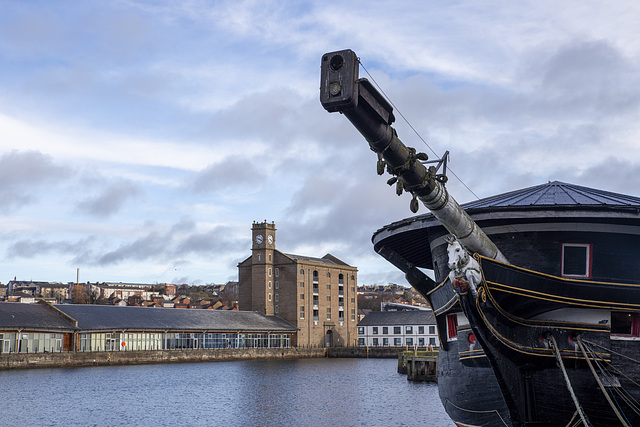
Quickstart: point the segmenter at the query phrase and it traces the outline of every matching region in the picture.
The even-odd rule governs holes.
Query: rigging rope
[[[561,370],[566,383],[567,388],[572,398],[577,411],[582,421],[583,425],[588,427],[592,427],[592,424],[588,421],[587,417],[582,408],[577,398],[571,385],[571,383],[565,368],[555,339],[553,335],[549,335],[548,340],[553,350],[558,365]]]
[[[358,62],[374,84],[392,106],[396,109],[397,113],[401,116],[406,123],[413,131],[417,136],[429,149],[437,158],[439,156],[434,150],[423,138],[406,118],[393,102],[389,98],[384,91],[369,72],[358,58]],[[479,200],[480,198],[463,182],[461,178],[456,175],[450,167],[449,168],[450,173],[475,197]]]
[[[606,399],[623,426],[629,427],[629,425],[611,399],[611,397],[606,390],[593,366],[587,354],[584,346],[581,339],[580,334],[577,337],[577,342],[590,369],[600,388]]]
[[[634,359],[630,357],[620,353],[612,350],[594,342],[589,341],[587,340],[583,340],[583,342],[588,344],[591,345],[599,347],[611,353],[627,359],[639,364],[640,364],[640,360]]]
[[[629,406],[635,413],[640,415],[640,406],[635,398],[622,386],[614,386],[615,382],[615,375],[610,373],[600,364],[599,359],[607,364],[607,368],[608,366],[634,384],[638,384],[620,370],[597,355],[594,350],[587,345],[584,346],[591,354],[594,361],[595,362],[604,378],[611,384],[611,390],[616,392]],[[615,395],[612,394],[612,397],[615,401]],[[616,404],[617,406],[617,399]]]

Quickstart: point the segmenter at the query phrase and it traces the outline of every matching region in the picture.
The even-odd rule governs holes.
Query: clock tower
[[[252,287],[252,311],[259,311],[269,315],[275,314],[275,289],[274,265],[275,235],[276,229],[274,223],[265,222],[254,222],[252,228],[252,272],[251,277]]]

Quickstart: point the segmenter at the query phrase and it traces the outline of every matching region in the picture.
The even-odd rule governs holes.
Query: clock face
[[[269,244],[273,244],[273,240],[274,240],[272,235],[268,235],[267,240]]]
[[[255,242],[258,244],[262,244],[263,240],[263,236],[260,234],[258,234],[255,238]]]

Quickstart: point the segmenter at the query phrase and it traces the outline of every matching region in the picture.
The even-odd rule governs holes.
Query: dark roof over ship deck
[[[609,218],[616,217],[616,221],[636,224],[640,223],[640,198],[556,181],[513,191],[485,198],[462,205],[466,212],[483,227],[490,223],[506,223],[517,217],[520,222],[540,222],[548,220],[558,220],[561,216],[565,222],[585,219],[596,220],[599,216]],[[411,265],[432,269],[432,260],[429,239],[430,230],[443,227],[432,214],[428,213],[411,217],[390,224],[376,231],[372,238],[374,249],[405,272],[407,267]]]
[[[514,208],[514,207],[531,208],[540,207],[547,208],[551,206],[578,207],[613,207],[640,208],[640,198],[556,181],[548,183],[489,197],[462,205],[467,211],[479,209],[493,209],[505,207]]]

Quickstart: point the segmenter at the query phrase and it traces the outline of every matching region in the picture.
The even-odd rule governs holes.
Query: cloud
[[[105,218],[113,215],[119,211],[125,203],[130,200],[134,200],[142,193],[141,189],[130,181],[123,181],[109,185],[100,195],[95,197],[86,199],[79,203],[78,209],[92,216]]]
[[[264,171],[260,169],[256,163],[250,159],[239,155],[235,155],[227,158],[218,163],[209,166],[203,170],[195,174],[188,184],[188,187],[195,192],[202,193],[240,191],[242,187],[251,186],[255,187],[254,191],[262,186],[263,182],[267,177]]]
[[[11,259],[22,258],[34,258],[42,255],[54,253],[65,254],[76,254],[83,251],[95,241],[93,237],[89,237],[76,241],[52,241],[41,239],[37,240],[31,239],[20,239],[9,245],[6,251],[6,256]]]
[[[5,210],[10,210],[34,202],[34,192],[44,187],[52,191],[56,185],[66,180],[72,173],[71,169],[56,165],[51,157],[36,151],[21,151],[13,150],[0,156],[0,197],[2,197]]]

